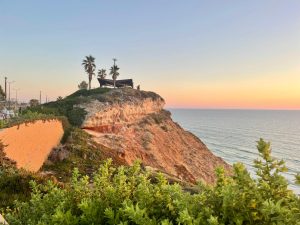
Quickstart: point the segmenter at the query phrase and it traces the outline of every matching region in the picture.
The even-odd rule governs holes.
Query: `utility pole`
[[[40,93],[40,98],[39,96],[40,105],[42,103],[41,100],[41,90]]]
[[[10,85],[16,81],[10,81],[9,83],[8,81],[9,87],[9,100],[8,104],[9,103],[8,107],[10,110],[10,102],[11,104],[10,95]]]
[[[7,77],[5,77],[5,102],[7,99]]]

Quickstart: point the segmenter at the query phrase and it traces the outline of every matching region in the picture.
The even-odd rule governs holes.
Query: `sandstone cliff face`
[[[52,148],[58,145],[64,133],[61,121],[56,120],[52,120],[46,121],[39,120],[26,124],[22,124],[1,130],[0,135],[0,139],[5,146],[4,151],[7,157],[15,162],[17,167],[20,168],[35,172],[38,171],[45,161],[52,150]]]
[[[202,180],[212,184],[215,180],[214,170],[218,166],[222,166],[227,169],[231,168],[221,158],[217,157],[210,152],[202,141],[192,134],[184,130],[177,124],[172,121],[170,113],[163,109],[164,101],[161,97],[153,93],[142,92],[135,90],[119,89],[110,91],[110,95],[114,96],[117,101],[100,102],[96,100],[80,106],[84,108],[88,113],[82,126],[87,132],[93,135],[93,138],[96,142],[109,148],[113,151],[128,164],[131,165],[135,160],[140,159],[143,163],[143,165],[158,169],[165,173],[185,181],[194,182],[197,180]]]
[[[121,128],[123,128],[125,124],[131,124],[142,119],[149,114],[158,112],[162,109],[164,105],[164,101],[160,98],[154,100],[150,98],[145,99],[132,101],[126,101],[122,103],[115,103],[109,104],[101,102],[95,100],[89,103],[82,106],[88,113],[84,122],[81,128],[93,130],[103,133],[115,133],[119,132]]]

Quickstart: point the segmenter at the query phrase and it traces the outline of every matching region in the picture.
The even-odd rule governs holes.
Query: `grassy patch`
[[[46,114],[35,112],[29,111],[31,110],[25,110],[27,111],[17,117],[14,117],[10,119],[6,120],[2,120],[0,124],[0,129],[15,126],[22,124],[32,123],[38,120],[48,121],[49,120],[58,120],[62,121],[63,127],[65,130],[68,129],[69,125],[68,120],[63,116],[59,116],[52,114]]]
[[[79,90],[63,99],[34,107],[32,107],[27,110],[44,114],[51,115],[60,116],[64,116],[68,119],[69,123],[73,126],[79,127],[82,123],[87,113],[83,108],[78,107],[78,105],[89,102],[94,99],[100,98],[103,94],[111,90],[107,88],[95,88],[97,89],[85,90]]]
[[[94,88],[96,89],[87,90],[85,89],[79,90],[75,92],[67,97],[65,98],[67,99],[79,97],[83,97],[83,96],[85,97],[95,95],[99,95],[99,94],[101,95],[108,92],[108,91],[112,89],[106,88]]]

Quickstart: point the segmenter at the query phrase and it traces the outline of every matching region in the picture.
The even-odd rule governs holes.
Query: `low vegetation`
[[[8,168],[0,167],[0,212],[4,210],[8,207],[13,207],[16,200],[20,201],[18,202],[28,201],[30,200],[31,192],[30,181],[35,180],[37,183],[39,179],[40,180],[37,175],[23,170],[19,170],[13,167]]]
[[[42,114],[57,116],[62,116],[66,117],[71,125],[79,127],[82,123],[86,114],[86,111],[77,105],[82,104],[88,102],[109,91],[109,88],[97,88],[89,90],[83,89],[79,90],[68,96],[64,98],[59,99],[58,101],[46,103],[46,104],[35,106],[25,110],[25,114],[29,110],[29,111],[36,112]]]
[[[64,130],[67,130],[69,127],[69,123],[66,117],[62,116],[58,116],[53,114],[48,114],[36,112],[29,109],[30,110],[27,110],[18,116],[10,118],[10,119],[0,121],[0,129],[6,128],[19,125],[22,124],[32,123],[38,120],[48,121],[49,120],[58,120],[62,121],[63,126]]]
[[[103,159],[102,151],[101,146],[97,145],[91,138],[89,134],[78,128],[71,128],[69,137],[62,147],[68,156],[61,160],[47,160],[41,169],[43,171],[49,171],[53,172],[58,179],[63,182],[69,182],[72,176],[72,172],[74,168],[78,169],[80,173],[91,175],[98,169]]]
[[[199,183],[197,193],[184,192],[179,184],[169,184],[162,175],[157,175],[154,179],[149,172],[143,170],[138,163],[131,167],[125,167],[121,166],[117,168],[111,165],[111,161],[102,164],[97,172],[91,177],[79,173],[78,169],[74,169],[70,184],[63,188],[58,186],[52,182],[45,184],[39,184],[31,181],[32,195],[30,200],[24,202],[18,201],[14,209],[6,211],[5,216],[11,225],[62,224],[79,224],[83,225],[98,224],[204,224],[216,225],[221,224],[234,224],[238,225],[251,224],[259,224],[263,225],[276,224],[295,225],[300,224],[300,198],[287,188],[287,182],[281,174],[286,168],[283,161],[274,159],[271,155],[270,144],[260,140],[257,146],[261,159],[255,161],[257,179],[253,179],[243,165],[239,163],[234,165],[232,176],[226,176],[223,169],[219,168],[216,172],[218,178],[215,186],[209,186]]]

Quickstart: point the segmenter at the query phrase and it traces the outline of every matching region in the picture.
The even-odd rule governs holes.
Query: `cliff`
[[[208,183],[213,183],[215,179],[214,171],[216,167],[222,166],[226,169],[230,169],[229,165],[225,163],[222,159],[212,154],[202,141],[194,135],[189,132],[182,129],[179,125],[172,121],[170,112],[163,109],[165,102],[160,96],[152,92],[148,92],[131,89],[115,89],[103,94],[100,99],[95,99],[83,103],[77,106],[83,108],[87,113],[81,127],[92,136],[95,142],[107,148],[111,149],[113,155],[127,164],[131,165],[137,159],[141,160],[144,166],[149,168],[156,169],[179,179],[194,183],[197,180],[202,180]]]
[[[135,160],[140,160],[144,167],[155,173],[161,171],[174,180],[185,181],[194,183],[198,180],[202,180],[208,183],[214,183],[216,167],[221,166],[228,170],[232,168],[220,158],[212,154],[202,141],[190,132],[184,130],[176,123],[172,121],[171,114],[164,109],[164,99],[155,93],[126,88],[122,89],[115,89],[100,88],[89,90],[80,90],[61,100],[45,104],[31,109],[45,114],[51,113],[57,116],[66,116],[73,126],[66,142],[56,148],[63,134],[62,124],[58,121],[38,121],[32,124],[23,124],[3,130],[0,134],[0,138],[6,146],[4,151],[9,159],[14,160],[19,168],[24,168],[31,171],[40,171],[53,174],[61,181],[66,181],[74,167],[78,168],[85,174],[91,174],[98,168],[101,161],[112,158],[114,163],[120,165],[132,165]],[[75,128],[79,126],[82,130]]]

